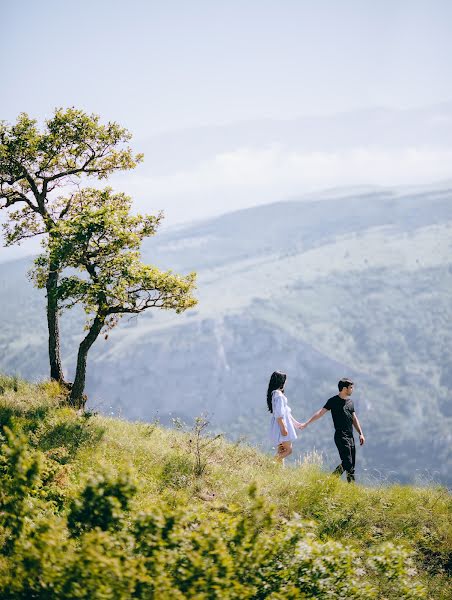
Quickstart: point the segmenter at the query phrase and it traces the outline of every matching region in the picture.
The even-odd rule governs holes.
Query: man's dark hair
[[[351,379],[347,378],[343,378],[338,382],[338,386],[339,392],[341,392],[343,388],[347,388],[351,385],[353,385],[353,381]]]

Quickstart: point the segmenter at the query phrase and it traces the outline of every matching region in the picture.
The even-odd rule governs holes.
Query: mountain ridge
[[[417,469],[429,470],[443,482],[450,482],[452,412],[450,401],[452,363],[451,292],[452,189],[448,187],[402,195],[386,190],[317,202],[291,201],[242,210],[171,232],[162,232],[143,246],[143,260],[178,271],[198,270],[199,306],[183,315],[151,311],[138,320],[128,320],[110,334],[108,342],[100,340],[91,351],[88,368],[88,392],[93,405],[133,418],[153,419],[157,413],[168,423],[176,414],[187,420],[203,411],[215,411],[213,425],[234,438],[246,435],[254,443],[266,444],[265,386],[270,373],[276,369],[287,370],[297,418],[306,418],[333,393],[337,380],[345,374],[357,379],[356,403],[370,439],[361,459],[362,468],[393,470],[400,481],[413,481]],[[2,335],[1,368],[33,378],[47,376],[44,298],[24,280],[25,261],[0,267],[0,276],[4,282],[10,272],[10,301],[3,285],[4,326]],[[70,376],[83,327],[83,315],[75,309],[62,317],[64,365]],[[298,447],[303,452],[314,446],[335,461],[329,422],[325,420],[303,434]],[[422,449],[427,440],[435,455],[425,456]],[[377,440],[386,439],[384,450]]]

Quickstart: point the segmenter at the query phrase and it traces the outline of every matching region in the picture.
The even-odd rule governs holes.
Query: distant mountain
[[[332,191],[309,200],[285,202],[244,210],[161,234],[148,241],[143,250],[144,260],[179,272],[198,271],[199,306],[183,315],[153,311],[142,317],[125,321],[104,341],[98,339],[88,365],[88,387],[91,405],[105,412],[119,412],[130,419],[160,419],[166,423],[173,415],[188,420],[205,410],[211,415],[213,426],[235,438],[242,435],[268,448],[265,397],[270,372],[280,368],[288,373],[287,393],[296,417],[303,420],[335,393],[337,380],[346,374],[356,380],[355,403],[369,442],[358,452],[361,476],[400,481],[437,480],[451,484],[452,380],[452,186],[401,190],[377,188]],[[26,261],[0,264],[0,300],[2,307],[0,370],[36,379],[47,375],[44,299],[25,279]],[[327,464],[337,463],[330,419],[328,415],[302,433],[296,452],[323,451]],[[63,317],[63,350],[66,367],[73,369],[77,342],[82,333],[83,316],[74,310]]]

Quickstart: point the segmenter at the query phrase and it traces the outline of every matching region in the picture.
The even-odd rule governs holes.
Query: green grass
[[[24,432],[30,448],[42,451],[59,472],[52,485],[57,488],[52,497],[62,517],[73,499],[78,495],[92,476],[106,471],[113,477],[126,473],[137,486],[137,491],[131,502],[131,515],[155,512],[157,506],[196,512],[200,520],[213,521],[224,513],[245,514],[252,508],[253,500],[249,493],[251,482],[255,485],[266,506],[274,505],[277,523],[297,516],[308,523],[319,540],[340,542],[364,552],[385,542],[391,542],[413,551],[419,580],[426,586],[429,598],[442,599],[452,598],[450,576],[452,565],[451,495],[447,489],[440,487],[384,486],[371,488],[347,483],[322,471],[315,457],[307,457],[303,463],[282,468],[271,458],[245,443],[232,444],[221,438],[214,438],[202,431],[163,428],[157,423],[133,423],[100,415],[80,414],[65,406],[61,389],[54,383],[31,384],[0,375],[0,423]]]

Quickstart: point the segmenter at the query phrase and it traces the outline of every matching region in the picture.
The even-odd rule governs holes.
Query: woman
[[[284,465],[284,459],[292,453],[292,442],[298,438],[295,429],[301,427],[301,424],[292,417],[290,408],[288,405],[286,396],[284,394],[284,387],[287,379],[287,375],[276,370],[271,376],[268,388],[267,397],[267,401],[268,409],[272,414],[270,429],[270,436],[277,450],[276,459]]]

